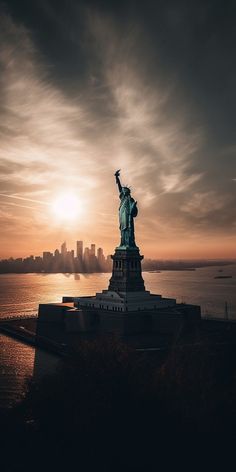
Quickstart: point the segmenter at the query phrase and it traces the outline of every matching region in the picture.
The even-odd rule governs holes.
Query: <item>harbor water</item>
[[[176,298],[178,302],[193,303],[201,306],[203,316],[224,317],[226,303],[229,318],[236,319],[236,264],[222,267],[210,267],[202,268],[191,271],[175,271],[147,272],[143,273],[146,289],[166,297]],[[93,294],[106,288],[111,274],[0,274],[0,318],[37,314],[38,303],[56,302],[61,301],[62,296],[79,296]],[[0,333],[0,407],[9,407],[20,399],[25,390],[26,380],[32,377],[35,367],[35,348],[22,343]],[[55,355],[41,352],[39,356],[44,357],[40,365],[45,366],[46,374],[53,370],[58,360]]]

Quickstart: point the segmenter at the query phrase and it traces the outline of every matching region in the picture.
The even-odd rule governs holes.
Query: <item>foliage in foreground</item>
[[[101,338],[99,341],[81,344],[76,356],[58,370],[55,375],[43,378],[39,383],[30,381],[25,399],[12,412],[3,418],[12,443],[14,436],[21,453],[31,450],[38,459],[35,466],[41,464],[42,457],[37,451],[47,451],[54,465],[59,467],[66,456],[66,464],[78,457],[80,465],[85,464],[81,470],[92,469],[96,463],[96,470],[145,470],[148,460],[156,458],[152,454],[159,440],[164,438],[177,437],[177,433],[212,433],[224,431],[232,435],[236,429],[236,413],[235,400],[236,392],[235,373],[236,348],[231,344],[213,345],[202,343],[187,347],[175,347],[163,361],[162,356],[138,354],[113,338]]]

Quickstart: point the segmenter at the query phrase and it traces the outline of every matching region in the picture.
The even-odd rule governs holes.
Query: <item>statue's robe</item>
[[[122,191],[120,194],[120,199],[121,201],[119,209],[119,219],[121,235],[121,245],[131,246],[135,246],[134,233],[134,225],[133,218],[137,216],[138,210],[136,205],[134,200],[130,195],[125,195]]]

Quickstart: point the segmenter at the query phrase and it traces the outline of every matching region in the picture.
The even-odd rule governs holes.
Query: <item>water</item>
[[[63,295],[73,296],[90,295],[107,288],[110,274],[99,274],[0,274],[0,317],[9,316],[18,316],[24,314],[37,314],[38,303],[56,302],[60,301]],[[197,269],[194,271],[164,271],[160,273],[143,273],[146,289],[154,293],[161,294],[166,297],[171,297],[176,298],[178,302],[183,302],[197,304],[201,306],[203,314],[222,316],[224,315],[225,303],[227,300],[230,317],[236,318],[236,265],[221,267],[209,267]],[[232,275],[232,279],[213,279],[219,275]],[[218,271],[223,269],[223,273]]]
[[[26,381],[31,378],[33,374],[38,378],[46,374],[54,371],[60,360],[54,355],[38,349],[36,354],[35,348],[27,345],[9,337],[4,335],[0,335],[0,406],[1,408],[13,406],[19,400],[26,389]]]
[[[195,271],[164,271],[160,273],[151,273],[145,272],[143,276],[145,281],[146,289],[163,296],[176,298],[178,302],[192,303],[201,305],[203,315],[223,316],[225,303],[227,301],[229,309],[229,316],[236,319],[236,264],[222,268],[218,267],[202,268]],[[62,295],[77,296],[93,294],[107,287],[110,274],[87,274],[77,275],[50,274],[46,275],[38,274],[1,274],[0,279],[0,317],[9,316],[13,317],[25,314],[36,314],[39,303],[54,302],[61,301]],[[39,350],[35,354],[35,349],[6,336],[0,334],[0,406],[10,406],[19,399],[25,388],[25,380],[33,375],[36,366],[40,365],[41,370],[45,366],[46,372],[53,371],[58,360],[55,356]],[[232,279],[213,279],[219,275],[232,275]],[[218,271],[223,269],[223,273]]]

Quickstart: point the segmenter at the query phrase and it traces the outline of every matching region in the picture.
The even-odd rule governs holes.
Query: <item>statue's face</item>
[[[128,188],[124,187],[123,190],[124,195],[126,196],[130,195],[130,190]]]

